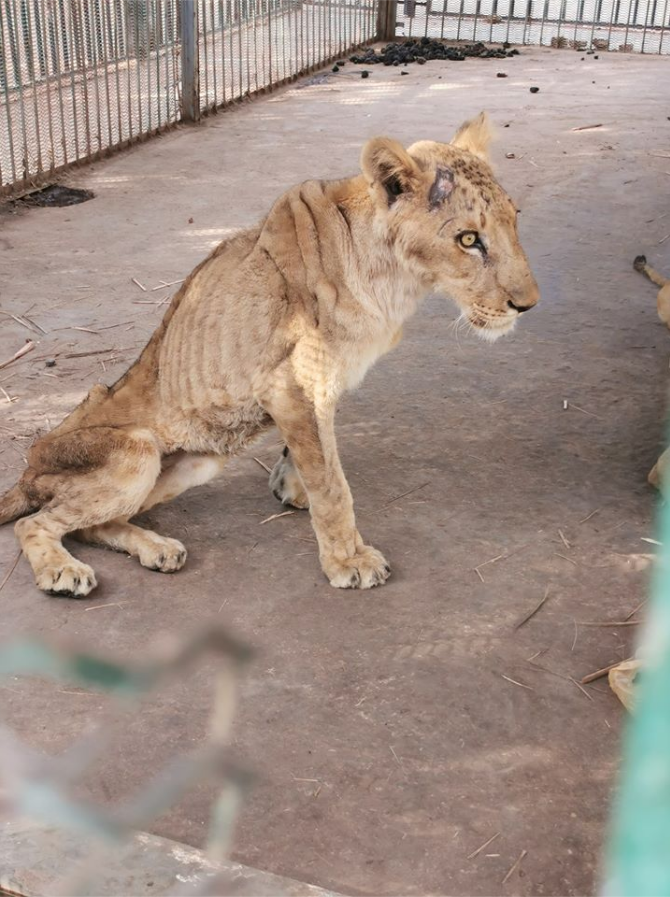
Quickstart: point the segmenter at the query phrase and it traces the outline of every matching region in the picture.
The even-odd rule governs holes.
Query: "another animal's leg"
[[[175,539],[165,537],[123,520],[119,519],[79,531],[73,535],[82,540],[125,552],[138,558],[141,564],[147,568],[166,573],[176,572],[185,564],[187,553],[182,543]],[[223,456],[214,455],[180,454],[165,458],[161,473],[153,488],[138,511],[145,511],[157,504],[169,501],[188,489],[207,482],[220,473],[226,460]]]
[[[92,427],[85,430],[75,430],[51,439],[47,437],[33,448],[30,460],[37,472],[33,486],[49,494],[49,499],[40,512],[16,522],[15,529],[23,551],[32,567],[38,587],[51,594],[78,597],[88,594],[96,585],[95,573],[89,566],[77,560],[62,546],[61,539],[68,533],[98,525],[119,517],[126,518],[136,514],[155,483],[160,471],[160,454],[151,431],[141,429],[128,431],[107,427]]]
[[[648,265],[646,257],[647,256],[641,255],[635,258],[633,265],[636,270],[642,273],[655,284],[661,288],[670,282],[654,269]]]
[[[309,501],[305,487],[299,474],[293,462],[293,457],[286,446],[271,472],[269,482],[270,489],[274,496],[284,505],[301,509],[309,508]]]
[[[650,266],[647,263],[646,256],[637,256],[634,261],[634,268],[638,271],[642,273],[655,284],[660,287],[657,297],[657,311],[659,319],[670,328],[670,281]]]
[[[313,526],[318,542],[322,567],[331,584],[339,588],[369,588],[384,583],[390,575],[390,568],[380,552],[364,544],[356,526],[351,493],[342,469],[337,451],[334,429],[334,408],[328,408],[318,414],[302,393],[296,391],[289,396],[275,397],[268,408],[283,435],[307,491]]]

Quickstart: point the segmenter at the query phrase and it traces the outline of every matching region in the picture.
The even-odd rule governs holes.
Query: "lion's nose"
[[[509,308],[515,310],[520,314],[529,310],[533,307],[535,303],[530,304],[526,305],[517,304],[511,300],[508,300],[507,304]]]

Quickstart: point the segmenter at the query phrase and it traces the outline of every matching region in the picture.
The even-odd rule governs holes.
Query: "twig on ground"
[[[592,518],[595,515],[602,509],[600,508],[593,510],[589,515],[577,522],[580,524],[585,522]]]
[[[257,457],[253,457],[253,460],[269,473],[273,472],[272,471],[270,467]]]
[[[571,128],[572,132],[584,131],[588,130],[597,129],[603,127],[602,123],[598,124],[583,126]]]
[[[583,686],[606,676],[613,668],[619,665],[623,661],[617,661],[603,668],[595,671],[583,677],[580,682]],[[635,658],[628,658],[629,661]]]
[[[116,350],[112,348],[106,348],[104,349],[94,350],[85,352],[71,353],[65,354],[63,357],[67,359],[80,358],[103,354],[126,351],[127,350]]]
[[[383,510],[393,503],[408,495],[412,494],[417,491],[429,485],[431,481],[429,481],[400,494],[393,498],[383,505],[379,510]]]
[[[578,563],[574,560],[560,553],[555,552],[554,555],[566,560],[567,561],[577,567]]]
[[[556,531],[558,531],[559,536],[565,547],[568,551],[571,547],[571,546],[569,542],[564,535],[561,529],[560,528]]]
[[[630,620],[646,603],[648,599],[645,598],[624,618],[624,622]]]
[[[482,851],[492,843],[500,834],[500,832],[496,832],[494,835],[485,842],[477,849],[467,856],[467,859],[472,859],[479,855]]]
[[[17,554],[9,570],[5,576],[0,584],[0,592],[9,580],[15,569],[20,559],[22,553],[22,549],[19,549]]]
[[[89,606],[83,610],[87,611],[97,609],[106,608],[112,606],[123,606],[124,602],[114,602],[110,603]]]
[[[183,283],[185,281],[182,279],[171,282],[160,281],[158,286],[154,287],[151,291],[155,291],[159,290],[179,284]]]
[[[287,516],[295,514],[295,511],[286,511],[281,513],[277,513],[270,516],[261,521],[259,525],[261,525],[274,520]]]
[[[511,683],[528,690],[535,690],[534,688],[518,681],[511,678],[501,673],[502,678]]]
[[[131,280],[134,284],[140,288],[143,292],[147,291],[145,286],[134,277],[132,277]]]
[[[520,622],[515,625],[514,629],[517,630],[527,623],[542,607],[546,601],[548,597],[549,593],[549,588],[547,585],[544,595],[540,601]]]
[[[16,361],[34,349],[36,344],[33,340],[28,340],[11,358],[4,362],[0,363],[0,369],[4,368]]]
[[[623,621],[580,621],[579,625],[597,627],[609,627],[632,626],[639,625],[641,621],[628,619]]]
[[[570,679],[577,687],[589,700],[593,701],[593,698],[579,682],[572,677]]]
[[[527,854],[527,850],[524,849],[517,860],[507,873],[502,881],[503,886],[519,867],[524,858]]]

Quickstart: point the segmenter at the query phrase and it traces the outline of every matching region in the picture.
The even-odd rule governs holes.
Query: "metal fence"
[[[92,159],[156,133],[183,119],[195,120],[203,113],[280,84],[376,37],[379,0],[0,0],[0,192],[5,194],[32,187],[72,163]]]
[[[399,0],[396,35],[407,37],[424,36],[459,40],[541,45],[579,49],[591,47],[604,51],[634,52],[670,54],[670,0],[422,0]]]
[[[73,163],[92,159],[156,133],[182,120],[196,120],[201,114],[278,85],[377,38],[429,36],[450,39],[634,51],[670,54],[670,0],[385,0],[0,0],[0,196],[31,188]]]

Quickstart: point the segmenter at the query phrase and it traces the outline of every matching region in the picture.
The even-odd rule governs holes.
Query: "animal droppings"
[[[363,55],[352,55],[348,60],[355,64],[382,64],[388,66],[415,63],[422,65],[431,60],[462,61],[467,57],[490,58],[508,58],[520,54],[517,49],[509,49],[509,43],[501,48],[488,48],[481,42],[459,46],[450,46],[439,40],[424,37],[420,39],[409,39],[396,43],[389,43],[377,52],[374,48],[368,48]]]
[[[536,86],[532,86],[531,88],[530,86],[530,92],[534,94],[538,93],[540,89],[540,88]]]

